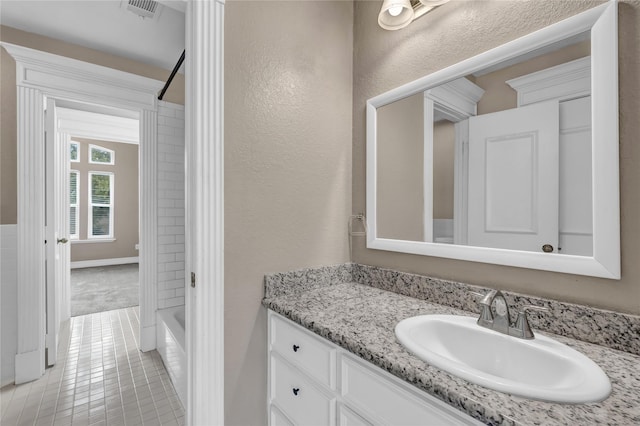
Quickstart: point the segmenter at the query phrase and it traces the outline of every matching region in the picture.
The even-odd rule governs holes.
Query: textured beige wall
[[[416,241],[424,241],[424,187],[423,183],[424,167],[423,155],[424,149],[424,98],[422,92],[412,96],[395,102],[378,109],[377,120],[377,142],[378,146],[377,169],[378,173],[377,200],[377,210],[378,230],[380,237]]]
[[[73,141],[80,142],[80,162],[70,162],[70,169],[79,171],[79,206],[80,240],[87,240],[88,230],[88,213],[89,185],[88,172],[110,172],[114,174],[114,242],[71,243],[71,262],[80,261],[129,257],[137,257],[139,253],[134,246],[139,242],[138,197],[138,145],[88,139],[72,138]],[[89,144],[113,150],[115,154],[115,165],[90,164],[88,160]]]
[[[355,2],[354,37],[353,162],[353,212],[365,210],[365,102],[369,98],[442,68],[597,5],[599,1],[532,0],[528,1],[453,1],[437,9],[400,31],[384,31],[376,25],[380,2]],[[640,193],[640,146],[637,142],[640,126],[637,116],[640,108],[640,31],[640,1],[620,1],[619,6],[620,151],[622,280],[618,281],[533,270],[365,249],[365,242],[358,240],[354,248],[354,260],[358,262],[532,294],[640,314]]]
[[[15,224],[17,215],[16,172],[16,99],[15,76],[15,61],[4,49],[0,49],[0,152],[1,156],[0,171],[0,224]],[[0,41],[23,46],[83,61],[112,68],[162,81],[167,81],[170,71],[113,55],[5,26],[0,26]],[[163,100],[184,105],[184,75],[177,74]]]
[[[433,219],[453,219],[454,197],[455,145],[455,124],[449,121],[444,120],[434,124],[433,149]]]
[[[264,273],[346,262],[348,258],[347,219],[351,211],[351,176],[352,50],[353,6],[351,2],[337,1],[261,2],[227,1],[225,9],[225,425],[266,425],[267,354],[266,349],[266,309],[261,306]]]

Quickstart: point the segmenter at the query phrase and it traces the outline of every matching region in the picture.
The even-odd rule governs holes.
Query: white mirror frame
[[[606,3],[436,72],[367,100],[367,223],[368,229],[367,248],[447,258],[615,279],[621,278],[620,256],[618,93],[618,51],[617,2],[613,0]],[[587,32],[591,32],[591,68],[592,120],[593,256],[564,255],[480,247],[378,238],[377,233],[376,211],[377,195],[377,148],[376,143],[377,121],[377,108],[483,69],[514,58],[556,42]]]

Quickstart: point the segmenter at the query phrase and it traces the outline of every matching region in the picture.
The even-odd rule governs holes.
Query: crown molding
[[[74,99],[90,100],[99,97],[102,104],[133,107],[137,109],[157,109],[157,94],[163,86],[164,82],[130,73],[53,54],[1,41],[0,45],[16,60],[16,85],[23,87],[27,87],[41,90],[44,94],[62,97],[67,97],[71,94]]]

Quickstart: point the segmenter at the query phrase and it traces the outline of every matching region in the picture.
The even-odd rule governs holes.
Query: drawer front
[[[340,404],[338,407],[338,426],[373,426],[373,424],[368,422],[357,414],[344,405]]]
[[[280,408],[287,417],[297,425],[335,425],[335,398],[322,391],[319,386],[314,383],[299,371],[276,354],[271,354],[270,364],[271,368],[270,402]]]
[[[270,325],[270,348],[301,369],[320,383],[332,389],[336,388],[335,378],[336,374],[336,349],[329,344],[324,342],[309,331],[270,311],[269,315]]]
[[[477,425],[482,424],[435,398],[406,384],[399,379],[350,355],[342,354],[340,358],[340,392],[345,403],[362,416],[377,424],[402,425]]]
[[[270,405],[269,410],[269,426],[294,426],[278,408],[273,405]]]

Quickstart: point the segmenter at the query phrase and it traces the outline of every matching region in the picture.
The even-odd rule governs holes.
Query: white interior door
[[[557,252],[558,241],[559,167],[559,106],[557,100],[469,118],[469,187],[468,210],[468,245],[531,251],[545,251],[542,246],[551,247],[553,252]]]
[[[46,336],[45,347],[47,352],[46,361],[48,366],[55,364],[57,357],[58,338],[61,320],[65,320],[68,314],[63,307],[69,304],[63,302],[68,296],[70,267],[69,260],[70,256],[69,241],[69,152],[68,135],[57,133],[56,125],[55,100],[47,98],[47,106],[45,116],[45,169],[46,242]]]
[[[565,254],[593,256],[592,162],[591,105],[591,96],[560,102],[560,176],[559,241],[560,253]]]
[[[423,101],[424,129],[423,137],[424,141],[423,158],[423,199],[424,203],[423,212],[423,241],[428,242],[433,242],[433,147],[434,117],[434,101],[425,96]]]

